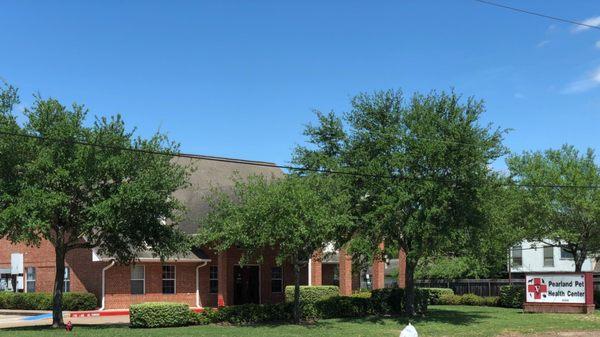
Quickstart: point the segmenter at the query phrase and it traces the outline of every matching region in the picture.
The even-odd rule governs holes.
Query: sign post
[[[535,273],[526,275],[525,291],[526,295],[524,306],[524,312],[542,312],[565,313],[593,313],[595,306],[593,296],[593,275],[589,272],[583,273]]]

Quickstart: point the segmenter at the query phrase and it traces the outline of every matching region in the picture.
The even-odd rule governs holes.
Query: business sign
[[[531,303],[577,303],[581,304],[586,303],[586,287],[584,274],[535,274],[526,276],[526,302]]]

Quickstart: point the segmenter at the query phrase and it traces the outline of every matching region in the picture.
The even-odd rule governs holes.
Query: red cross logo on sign
[[[527,289],[528,293],[533,293],[534,299],[541,299],[543,294],[544,296],[547,292],[548,288],[541,278],[534,278],[533,280],[533,284],[528,285]]]

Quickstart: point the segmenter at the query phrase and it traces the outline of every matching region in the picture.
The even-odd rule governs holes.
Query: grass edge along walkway
[[[415,318],[412,322],[416,327],[421,337],[455,337],[490,337],[508,333],[529,334],[550,331],[598,331],[600,336],[600,314],[585,315],[571,314],[523,314],[521,310],[487,307],[450,306],[431,306],[430,311],[426,317]],[[81,336],[117,337],[122,336],[132,337],[193,336],[286,336],[290,337],[321,336],[341,337],[358,336],[370,337],[381,336],[397,336],[408,321],[404,318],[389,318],[367,317],[368,318],[320,320],[317,324],[297,326],[289,324],[246,326],[223,326],[217,325],[156,329],[131,329],[126,326],[103,325],[93,326],[76,326],[73,336]],[[19,337],[48,336],[62,336],[69,335],[63,330],[53,330],[48,328],[31,327],[0,330],[0,337],[9,336]]]

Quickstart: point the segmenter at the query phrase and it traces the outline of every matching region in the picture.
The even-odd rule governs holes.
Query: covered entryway
[[[234,304],[237,305],[251,303],[260,304],[260,295],[259,290],[260,286],[259,275],[259,266],[234,266]]]

